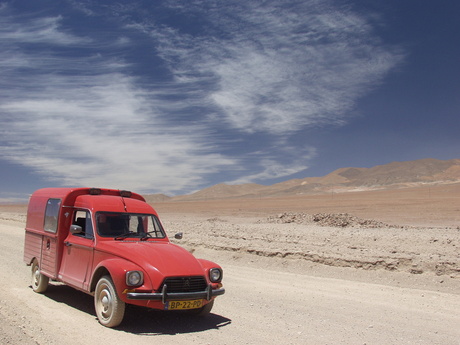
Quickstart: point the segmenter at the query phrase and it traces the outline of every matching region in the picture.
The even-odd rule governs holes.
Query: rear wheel
[[[49,277],[46,276],[41,273],[40,268],[38,263],[35,259],[32,265],[31,274],[32,288],[34,292],[41,293],[45,292],[47,289],[49,281]]]
[[[98,319],[101,324],[107,327],[116,327],[122,322],[125,310],[125,303],[117,295],[112,279],[108,276],[103,276],[98,282],[96,286],[94,297],[95,308]]]

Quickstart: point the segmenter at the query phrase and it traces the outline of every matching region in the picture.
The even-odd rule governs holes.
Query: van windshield
[[[104,212],[99,212],[96,214],[97,228],[98,234],[102,237],[112,237],[116,240],[122,240],[125,238],[140,238],[141,240],[145,240],[149,238],[164,238],[166,235],[158,219],[155,215],[147,214],[122,213]]]

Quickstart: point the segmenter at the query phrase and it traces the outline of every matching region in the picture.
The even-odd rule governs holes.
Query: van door
[[[64,242],[64,246],[62,259],[59,276],[60,280],[67,284],[84,290],[88,290],[94,251],[94,240],[93,229],[90,212],[85,210],[76,210],[73,216],[72,225],[77,225],[81,228],[81,232],[70,232]]]

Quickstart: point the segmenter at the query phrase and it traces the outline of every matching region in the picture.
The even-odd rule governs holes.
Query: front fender
[[[152,285],[149,276],[141,267],[134,263],[125,259],[119,258],[112,258],[105,260],[101,261],[96,267],[93,273],[91,281],[91,286],[90,291],[94,292],[97,283],[101,277],[107,274],[111,276],[113,282],[114,282],[117,293],[118,293],[120,297],[125,289],[131,289],[136,288],[150,290],[152,289]],[[134,287],[126,285],[126,273],[135,270],[143,272],[144,280],[143,285]]]
[[[201,265],[205,273],[206,278],[209,283],[209,270],[213,268],[220,268],[222,271],[222,267],[219,265],[211,261],[203,259],[197,259]]]

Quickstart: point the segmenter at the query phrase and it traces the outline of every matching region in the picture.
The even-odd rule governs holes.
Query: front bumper
[[[127,292],[127,298],[133,300],[152,300],[157,301],[161,300],[164,305],[168,301],[184,300],[201,299],[211,300],[211,299],[216,296],[222,295],[226,292],[224,288],[216,289],[212,289],[212,285],[210,283],[205,291],[195,292],[175,292],[167,293],[167,285],[164,285],[161,293],[145,293]]]

